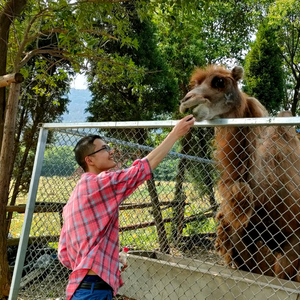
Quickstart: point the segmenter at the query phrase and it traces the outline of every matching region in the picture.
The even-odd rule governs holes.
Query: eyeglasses
[[[97,151],[90,153],[92,154],[90,154],[86,156],[90,156],[99,152],[103,150],[107,150],[105,151],[109,152],[113,149],[108,145],[104,145],[103,147],[98,150],[95,150]]]

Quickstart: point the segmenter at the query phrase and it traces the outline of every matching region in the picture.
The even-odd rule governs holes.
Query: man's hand
[[[190,114],[181,119],[175,126],[172,130],[170,134],[175,134],[177,138],[178,139],[186,134],[194,124],[195,120],[194,116],[191,114]]]
[[[194,124],[195,120],[195,118],[190,114],[181,119],[175,126],[169,134],[161,144],[147,155],[147,158],[149,162],[150,166],[152,170],[156,168],[157,166],[168,153],[171,149],[174,144],[178,139],[186,134]]]

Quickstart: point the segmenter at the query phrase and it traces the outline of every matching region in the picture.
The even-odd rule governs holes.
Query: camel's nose
[[[183,98],[179,101],[179,105],[180,105],[186,101],[185,97]]]
[[[192,98],[193,94],[191,93],[187,93],[184,98],[180,100],[180,104],[181,104],[187,101],[191,98]]]

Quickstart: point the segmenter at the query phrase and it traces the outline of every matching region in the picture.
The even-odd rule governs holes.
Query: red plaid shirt
[[[119,205],[141,184],[146,180],[151,179],[151,170],[148,162],[146,158],[140,160],[136,160],[130,168],[113,172],[102,172],[98,175],[91,173],[84,173],[72,193],[68,202],[65,206],[63,212],[64,224],[61,233],[58,249],[58,256],[62,264],[73,271],[70,276],[68,285],[66,291],[66,300],[70,299],[89,270],[91,269],[113,288],[115,294],[123,283],[120,275],[119,266]]]

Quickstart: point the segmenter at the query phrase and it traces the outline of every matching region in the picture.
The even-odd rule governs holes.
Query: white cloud
[[[72,82],[71,83],[71,88],[78,89],[87,89],[88,87],[87,80],[85,76],[86,75],[81,74],[77,74],[74,78]]]

